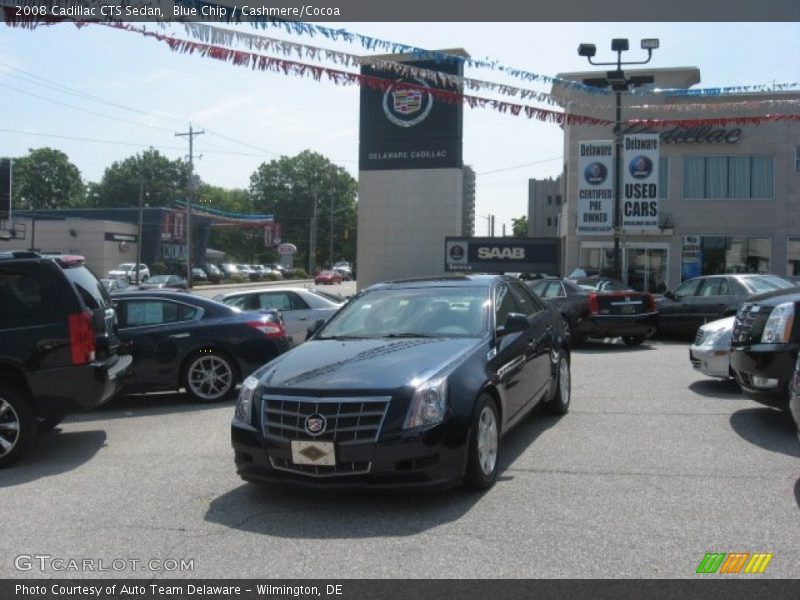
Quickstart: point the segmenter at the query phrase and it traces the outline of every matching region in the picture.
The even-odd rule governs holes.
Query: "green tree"
[[[250,190],[255,211],[259,213],[272,214],[282,227],[282,240],[294,244],[299,248],[294,265],[301,266],[308,264],[309,243],[312,219],[316,201],[316,249],[315,264],[319,266],[340,260],[355,261],[357,225],[357,182],[345,169],[332,163],[325,157],[308,149],[293,157],[285,156],[259,166],[251,177]],[[333,243],[333,256],[331,256],[331,239]]]
[[[27,156],[15,159],[13,163],[13,206],[17,208],[38,210],[75,207],[83,205],[84,187],[79,169],[70,161],[65,153],[51,148],[30,149]]]
[[[261,256],[264,250],[263,241],[259,244],[259,240],[263,240],[263,229],[258,228],[252,229],[239,226],[222,224],[216,224],[212,226],[209,242],[209,247],[223,251],[234,259],[233,262],[273,262],[273,258],[266,259]],[[206,207],[218,210],[242,214],[252,214],[252,198],[248,191],[243,189],[228,189],[202,183],[197,192],[195,205],[199,207]]]
[[[528,223],[527,216],[523,216],[519,218],[512,218],[512,223],[513,237],[528,237]]]
[[[94,196],[88,200],[90,204],[100,207],[123,207],[138,206],[141,183],[143,179],[146,198],[145,202],[151,206],[169,206],[176,200],[185,198],[188,184],[189,164],[181,159],[171,160],[152,148],[144,152],[114,163],[107,167],[100,182],[90,191]]]

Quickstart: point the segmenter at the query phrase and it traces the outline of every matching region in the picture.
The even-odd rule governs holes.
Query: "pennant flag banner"
[[[184,23],[185,30],[191,37],[213,43],[200,43],[180,39],[121,22],[90,22],[96,24],[136,33],[164,42],[175,52],[195,54],[259,70],[277,72],[321,81],[323,76],[337,85],[365,85],[373,89],[387,90],[396,82],[376,77],[219,46],[242,45],[262,51],[280,52],[285,56],[307,57],[317,60],[328,60],[340,65],[355,67],[365,66],[397,72],[406,77],[419,77],[450,89],[432,88],[408,84],[447,102],[455,103],[462,102],[471,108],[489,108],[498,112],[563,125],[612,125],[610,120],[550,110],[461,93],[463,89],[488,90],[510,96],[555,103],[554,97],[545,93],[492,82],[460,77],[374,57],[365,57],[297,43],[215,27],[202,23]],[[631,105],[625,110],[643,113],[696,113],[700,111],[768,111],[767,114],[745,115],[722,115],[698,119],[666,119],[640,115],[627,119],[626,123],[655,127],[738,124],[758,124],[763,122],[800,120],[800,100],[783,100],[767,99],[730,103],[695,103]],[[40,25],[49,25],[60,21],[42,22],[27,20],[9,20],[7,25],[33,29]],[[612,108],[612,106],[577,102],[572,103],[595,111]],[[76,21],[75,26],[82,27],[91,23]],[[319,27],[303,23],[291,23],[298,26]],[[340,36],[345,35],[341,30],[329,30]],[[6,4],[9,0],[0,0],[0,4]]]
[[[124,23],[97,23],[101,25],[136,33],[164,42],[175,52],[199,55],[263,71],[281,72],[288,75],[303,77],[310,77],[320,82],[324,76],[337,85],[363,85],[373,89],[384,91],[392,87],[396,82],[391,80],[294,61],[175,38]],[[523,114],[529,118],[561,125],[610,125],[610,121],[593,117],[570,114],[469,95],[465,95],[457,91],[433,88],[407,83],[408,87],[417,88],[443,101],[453,103],[463,102],[471,108],[490,108],[499,112],[517,115]]]
[[[610,95],[609,90],[507,66],[494,59],[481,59],[466,58],[437,51],[428,50],[409,45],[351,32],[341,28],[335,29],[312,23],[290,21],[267,16],[251,19],[253,25],[263,27],[278,27],[291,34],[302,35],[313,37],[319,35],[333,41],[344,41],[350,43],[358,43],[366,49],[373,51],[382,51],[394,54],[402,53],[414,55],[414,60],[430,60],[440,62],[464,61],[467,66],[499,71],[524,81],[539,82],[581,90],[588,93]],[[735,93],[800,90],[800,82],[778,84],[747,85],[689,90],[685,89],[651,90],[630,90],[627,94],[642,96],[657,94],[673,96],[712,96]],[[218,4],[199,0],[175,0],[176,4],[182,4],[195,7],[200,11],[203,6],[218,7]]]
[[[210,218],[217,222],[240,226],[261,227],[266,224],[274,222],[274,217],[270,215],[236,213],[209,208],[200,203],[194,203],[192,206],[192,212],[197,215]],[[181,200],[176,200],[175,203],[178,207],[186,208],[186,202]]]

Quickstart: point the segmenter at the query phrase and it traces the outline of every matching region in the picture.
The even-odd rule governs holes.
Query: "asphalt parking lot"
[[[119,398],[97,412],[71,416],[18,465],[0,472],[0,504],[3,508],[3,534],[0,538],[0,577],[110,576],[106,573],[16,570],[15,557],[25,553],[80,559],[193,559],[193,572],[123,571],[117,575],[137,577],[394,577],[413,578],[574,577],[691,578],[706,552],[770,552],[775,554],[763,577],[800,577],[800,446],[789,418],[744,398],[732,383],[713,381],[690,369],[685,342],[656,341],[634,348],[592,342],[574,351],[572,411],[562,419],[534,413],[503,440],[500,481],[489,493],[337,493],[246,485],[234,473],[228,427],[234,404],[196,406],[177,393]]]

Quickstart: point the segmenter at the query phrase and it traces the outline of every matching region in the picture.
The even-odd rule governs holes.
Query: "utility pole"
[[[490,215],[490,237],[495,237],[495,215],[491,214],[493,215]]]
[[[192,267],[191,244],[192,220],[192,202],[195,186],[193,166],[193,142],[194,136],[201,135],[205,133],[204,131],[195,131],[190,123],[189,131],[175,134],[176,137],[188,137],[189,141],[189,186],[186,204],[186,256],[187,284],[188,288],[192,289]]]
[[[331,193],[330,219],[329,242],[329,264],[330,268],[332,268],[334,264],[333,249],[334,251],[334,215],[335,197],[335,193]]]
[[[310,229],[309,250],[309,275],[313,277],[316,265],[315,261],[316,247],[316,234],[318,210],[317,201],[317,190],[315,186],[313,193],[313,199],[312,216]]]
[[[137,261],[135,269],[135,285],[139,287],[140,281],[140,267],[142,259],[142,253],[143,217],[144,182],[144,176],[143,172],[140,172],[140,180],[138,204],[138,228],[137,251]]]

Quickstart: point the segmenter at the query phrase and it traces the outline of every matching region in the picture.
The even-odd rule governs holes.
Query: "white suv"
[[[136,263],[122,263],[115,269],[108,271],[108,278],[119,279],[126,279],[130,282],[134,282],[136,279]],[[139,281],[142,282],[147,280],[150,276],[150,272],[148,266],[145,264],[139,263]]]

